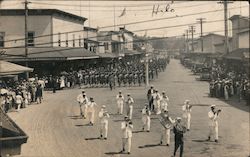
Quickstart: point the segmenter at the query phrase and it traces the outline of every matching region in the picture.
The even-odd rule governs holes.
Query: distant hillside
[[[171,37],[162,39],[158,39],[154,37],[150,38],[153,39],[157,39],[155,40],[150,40],[151,43],[154,49],[164,49],[169,50],[184,49],[185,45],[185,42],[183,38],[181,38]]]

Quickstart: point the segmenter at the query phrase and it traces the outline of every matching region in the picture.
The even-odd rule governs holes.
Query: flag
[[[126,9],[125,7],[119,17],[121,17],[125,15],[126,13]]]

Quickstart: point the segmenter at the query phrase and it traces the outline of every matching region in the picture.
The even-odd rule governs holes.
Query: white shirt
[[[95,106],[96,106],[98,105],[94,102],[89,102],[85,105],[88,105],[86,106],[88,111],[90,112],[94,112],[95,110]]]
[[[120,95],[119,93],[116,97],[117,102],[121,102],[124,101],[124,96],[122,94]],[[120,97],[121,96],[121,97]]]
[[[132,97],[129,97],[127,101],[128,104],[130,104],[134,103],[134,101]]]
[[[17,104],[21,104],[23,99],[21,95],[16,95],[16,102]]]
[[[77,96],[77,100],[80,104],[81,103],[87,104],[89,102],[87,97],[85,95],[85,99],[82,94],[80,94]]]
[[[108,113],[104,114],[105,111],[102,109],[101,110],[99,113],[100,122],[103,123],[107,123],[108,121],[109,116],[110,117]]]
[[[218,115],[216,112],[215,115],[213,111],[209,111],[208,114],[209,122],[209,126],[214,126],[218,125],[218,120],[217,122],[218,116]]]

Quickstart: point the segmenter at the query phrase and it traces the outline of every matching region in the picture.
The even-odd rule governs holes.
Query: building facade
[[[224,39],[224,36],[218,34],[210,33],[208,34],[203,36],[202,39],[200,38],[197,39],[193,42],[194,52],[198,52],[202,53],[200,52],[207,53],[214,53],[218,52],[216,50],[215,44],[222,43],[223,43]],[[203,43],[203,52],[202,49],[202,41]]]
[[[99,43],[97,39],[98,33],[97,34],[98,30],[99,29],[88,27],[84,27],[84,48],[92,52],[97,53],[99,52]]]
[[[239,43],[239,48],[249,48],[249,28],[241,30],[238,34],[239,40],[238,45]]]
[[[31,47],[83,47],[84,40],[83,26],[86,18],[82,17],[69,13],[55,9],[29,9],[28,12],[27,22],[27,26],[28,46]],[[25,9],[0,9],[0,47],[15,47],[17,46],[24,47],[25,43]]]
[[[240,48],[239,41],[239,35],[241,34],[242,30],[250,29],[249,28],[249,17],[245,17],[240,15],[235,15],[231,17],[230,18],[230,19],[232,23],[232,51],[237,49]],[[248,37],[249,39],[249,36]]]

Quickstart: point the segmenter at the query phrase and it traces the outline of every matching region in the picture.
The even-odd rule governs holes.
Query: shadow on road
[[[136,133],[147,132],[142,130],[138,130],[136,131],[132,131],[132,133]]]
[[[74,126],[78,127],[87,126],[92,126],[88,124],[78,124]]]
[[[75,120],[79,119],[83,119],[84,118],[79,115],[71,115],[73,116],[68,116],[69,118]]]
[[[153,147],[162,146],[166,147],[166,145],[154,144],[147,144],[145,145],[137,147],[140,148],[146,148]]]
[[[125,154],[127,153],[117,152],[107,152],[104,154],[109,155],[121,154]]]
[[[85,138],[85,140],[100,140],[100,138],[98,137],[95,137],[91,138]]]

